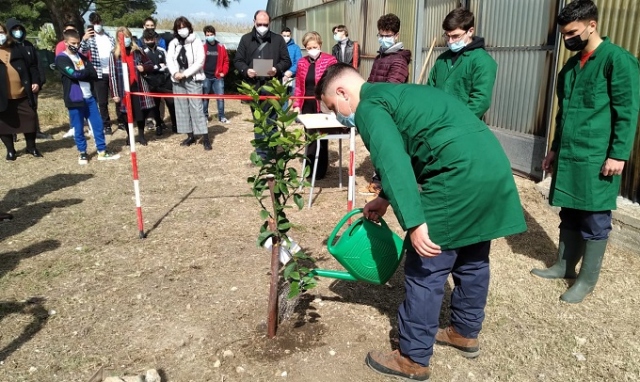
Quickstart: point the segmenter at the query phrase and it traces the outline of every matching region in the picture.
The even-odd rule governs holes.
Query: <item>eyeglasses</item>
[[[378,33],[377,36],[379,38],[384,38],[393,37],[396,35],[394,34],[382,34]]]
[[[255,27],[268,27],[269,25],[268,23],[264,24],[259,23],[255,25],[257,26]]]
[[[468,33],[468,31],[466,31],[463,33],[452,35],[448,34],[447,32],[443,33],[442,37],[447,41],[457,41],[461,39],[464,35]]]

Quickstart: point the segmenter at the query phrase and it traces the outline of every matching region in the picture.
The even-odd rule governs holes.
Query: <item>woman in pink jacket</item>
[[[294,96],[314,96],[315,87],[327,68],[337,62],[335,57],[321,51],[322,43],[322,37],[316,32],[308,32],[303,36],[302,43],[307,52],[307,56],[299,60],[297,69]],[[293,111],[302,114],[321,112],[319,101],[312,99],[304,100],[296,98],[293,102]],[[328,167],[328,140],[321,140],[318,161],[318,166],[316,172],[316,179],[322,179],[326,174]],[[313,166],[318,142],[315,142],[308,146],[306,154],[310,161],[311,166]]]

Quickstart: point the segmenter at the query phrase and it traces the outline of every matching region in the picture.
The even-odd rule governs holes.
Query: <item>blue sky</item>
[[[198,19],[228,21],[235,23],[252,23],[253,15],[257,10],[266,8],[267,0],[246,0],[234,1],[229,8],[225,9],[214,5],[213,1],[209,0],[158,0],[156,4],[157,6],[157,18],[172,18],[180,16],[185,16],[190,19]]]

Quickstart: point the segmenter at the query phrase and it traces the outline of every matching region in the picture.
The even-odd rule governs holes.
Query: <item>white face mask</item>
[[[320,49],[308,49],[307,52],[309,56],[315,59],[316,58],[320,55],[321,51]]]
[[[256,31],[262,36],[266,34],[267,33],[269,29],[268,27],[260,26],[261,27],[256,27]]]
[[[291,38],[289,37],[283,37],[286,43],[288,43],[289,42]]]
[[[102,25],[100,24],[95,24],[93,28],[96,33],[101,33],[103,29],[102,30]]]
[[[189,35],[189,29],[187,28],[182,28],[178,29],[178,35],[183,38],[187,38]]]
[[[6,43],[7,39],[7,38],[6,34],[0,34],[0,45],[4,45]]]

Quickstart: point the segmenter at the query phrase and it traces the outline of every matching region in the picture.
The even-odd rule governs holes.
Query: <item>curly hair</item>
[[[400,27],[400,19],[394,14],[390,13],[380,17],[377,22],[377,26],[379,31],[391,31],[395,34],[399,33]]]

